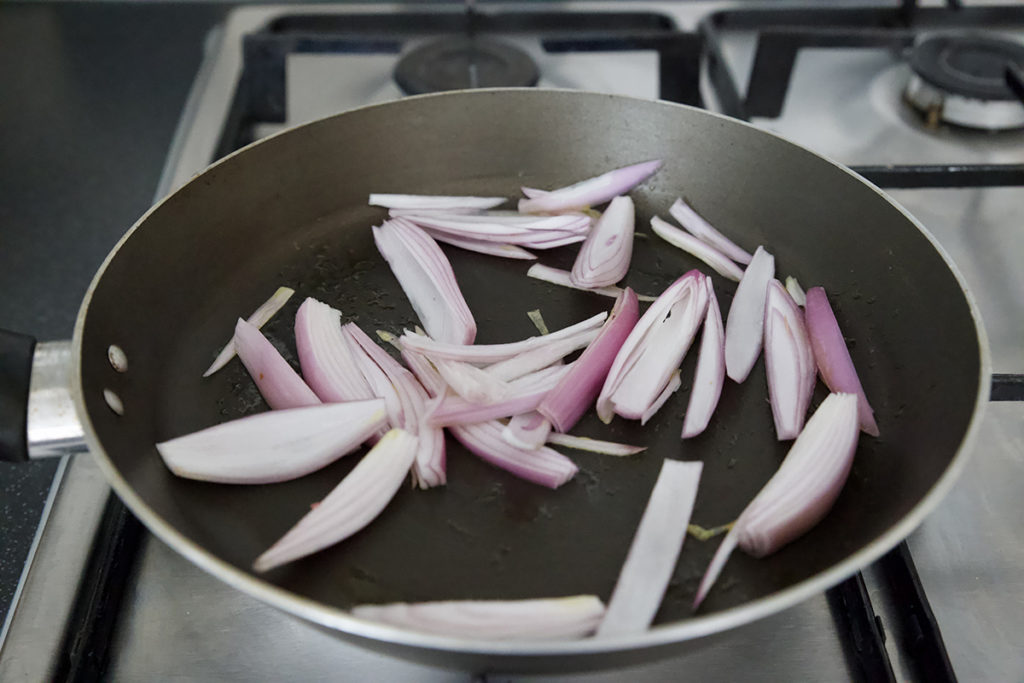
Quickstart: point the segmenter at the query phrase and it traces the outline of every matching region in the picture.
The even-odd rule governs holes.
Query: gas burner
[[[1008,40],[985,35],[965,34],[933,36],[918,42],[910,54],[910,65],[913,73],[904,93],[908,102],[923,114],[930,125],[936,125],[941,121],[975,129],[1002,130],[1024,127],[1024,107],[1008,86],[1005,79],[1006,67],[1012,63],[1024,69],[1024,45]]]
[[[425,43],[415,48],[402,57],[395,68],[394,79],[406,94],[417,94],[469,88],[498,87],[532,87],[539,81],[539,71],[532,58],[517,47],[497,41],[472,37],[448,37]]]

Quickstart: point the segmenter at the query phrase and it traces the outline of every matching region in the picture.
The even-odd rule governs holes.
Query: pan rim
[[[71,394],[90,452],[116,494],[155,536],[191,562],[228,585],[293,616],[345,634],[405,647],[471,655],[531,658],[582,655],[646,649],[706,637],[770,616],[820,593],[873,562],[912,533],[953,487],[973,452],[988,401],[988,390],[991,380],[991,352],[978,305],[963,276],[946,250],[923,224],[885,192],[841,163],[784,137],[735,118],[683,104],[625,96],[565,89],[514,88],[490,88],[427,94],[363,106],[278,132],[221,158],[149,208],[114,245],[95,274],[85,294],[76,319],[72,341]],[[183,188],[202,179],[207,172],[256,145],[341,115],[430,98],[486,96],[509,92],[570,94],[574,96],[615,99],[676,108],[744,126],[775,138],[820,158],[872,189],[881,200],[887,202],[924,235],[952,273],[965,298],[975,326],[979,351],[979,382],[974,408],[964,435],[945,472],[897,524],[835,566],[776,593],[722,611],[656,626],[643,633],[610,638],[561,641],[492,641],[431,635],[356,618],[346,611],[288,591],[228,563],[186,537],[148,505],[116,468],[100,442],[86,408],[82,383],[82,342],[89,304],[105,272],[122,247],[148,219]]]

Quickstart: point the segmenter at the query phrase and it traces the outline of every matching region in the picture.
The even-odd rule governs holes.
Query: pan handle
[[[65,455],[86,450],[82,428],[77,419],[71,392],[71,344],[66,341],[37,343],[33,337],[0,329],[0,461],[16,462],[45,457]]]

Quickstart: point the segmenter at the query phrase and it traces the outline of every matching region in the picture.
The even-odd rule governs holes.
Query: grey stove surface
[[[206,575],[152,537],[145,538],[113,640],[110,680],[243,681],[287,677],[294,680],[466,681],[481,673],[441,670],[384,657],[343,642],[277,612]],[[1024,680],[1024,651],[1016,641],[1024,626],[1024,504],[1016,490],[1024,477],[1024,403],[990,404],[971,461],[953,492],[910,539],[910,545],[958,677],[964,681]],[[899,93],[906,71],[898,55],[882,50],[807,51],[800,58],[781,118],[753,121],[847,164],[1024,162],[1024,133],[980,134],[948,129],[930,131],[903,107]],[[1024,273],[1018,264],[1024,252],[1024,187],[990,189],[903,190],[890,193],[929,228],[960,268],[980,306],[990,339],[995,372],[1024,372]],[[852,675],[824,595],[735,631],[699,650],[632,669],[553,677],[488,673],[487,680],[661,681],[691,677],[709,681],[848,680]],[[89,542],[68,530],[98,517],[107,491],[91,462],[83,459],[68,466],[51,514],[0,655],[0,680],[43,680],[48,670],[47,643],[55,647],[52,623],[62,623],[77,576],[74,564],[50,559],[87,551]],[[392,5],[350,5],[342,7],[265,7],[237,10],[211,42],[168,162],[160,195],[181,184],[210,161],[240,67],[240,36],[283,13],[391,11]],[[389,79],[395,56],[301,57],[288,61],[289,125],[358,105],[400,96]],[[653,97],[657,93],[651,53],[630,53],[607,72],[591,54],[579,59],[538,56],[547,84]],[[702,17],[726,4],[630,4],[629,9],[667,13],[683,28],[693,28]],[[746,82],[751,56],[751,37],[740,33],[727,37],[725,53],[740,83]],[[890,605],[868,570],[865,578],[884,624]],[[886,644],[899,680],[911,680],[912,674],[891,642]],[[568,10],[617,8],[609,3],[567,2],[557,7]],[[260,126],[260,135],[275,131],[281,124]],[[64,555],[45,554],[58,547]]]

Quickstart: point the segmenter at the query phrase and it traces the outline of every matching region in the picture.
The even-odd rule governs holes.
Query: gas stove
[[[557,681],[671,680],[685,672],[702,680],[1024,680],[1024,656],[1015,636],[1024,628],[1024,540],[1016,522],[1024,517],[1016,482],[1024,478],[1024,273],[1017,264],[1024,245],[1019,215],[1024,202],[1024,107],[1011,84],[1024,38],[1024,7],[934,6],[855,6],[570,2],[415,5],[267,6],[238,9],[208,38],[205,58],[182,116],[157,195],[163,197],[218,157],[279,130],[347,109],[431,88],[534,84],[673,100],[746,119],[856,169],[891,194],[925,224],[959,267],[975,295],[989,335],[996,378],[974,457],[953,492],[908,541],[847,582],[789,610],[723,634],[682,655],[619,671],[559,675]],[[90,459],[79,456],[62,461],[19,594],[4,629],[0,669],[2,680],[253,680],[287,675],[294,680],[543,681],[553,677],[430,668],[363,650],[285,616],[208,576],[149,535],[113,497]],[[75,434],[52,427],[35,433],[36,451],[74,449]],[[68,350],[56,343],[43,348],[58,369]],[[59,387],[39,385],[33,395],[60,401]]]

